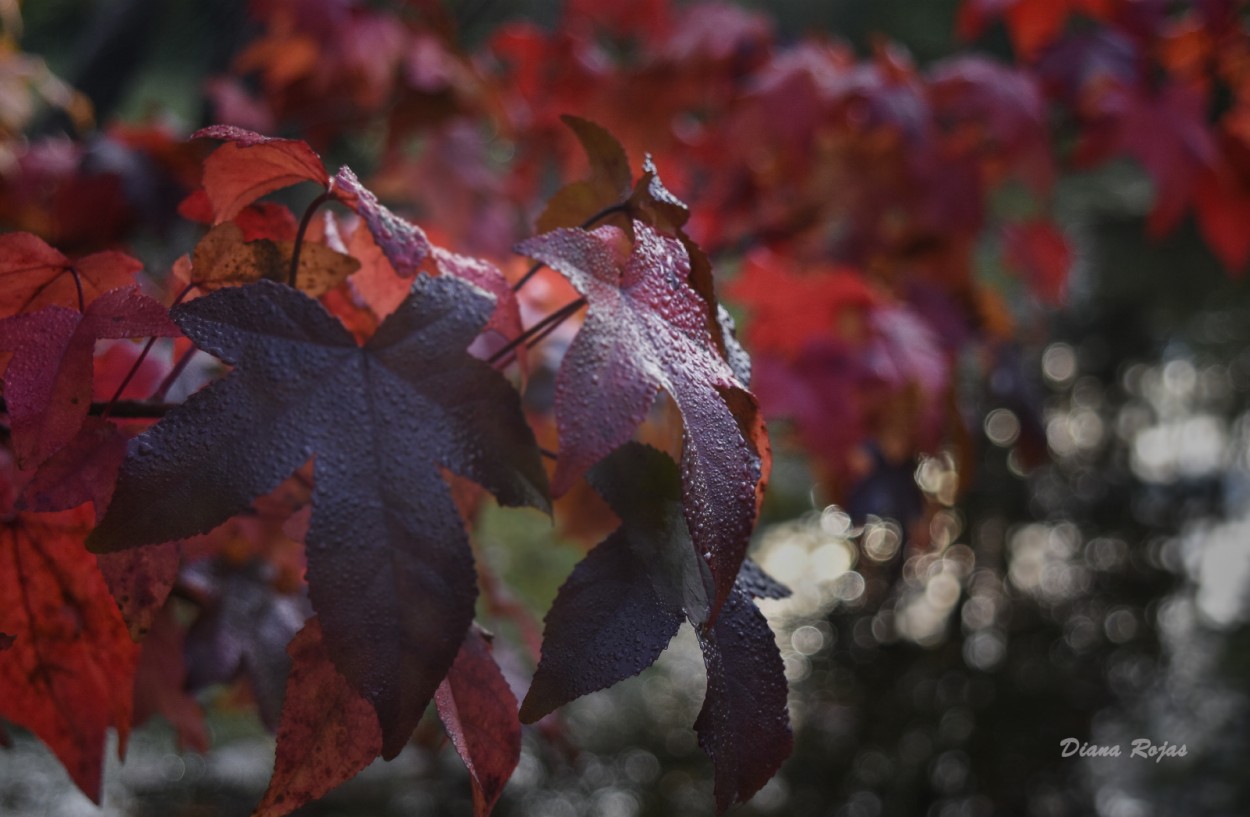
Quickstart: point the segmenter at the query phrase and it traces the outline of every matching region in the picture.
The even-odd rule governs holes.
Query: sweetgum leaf
[[[506,504],[548,508],[545,475],[533,436],[522,416],[518,394],[500,374],[464,351],[492,313],[492,298],[457,278],[418,276],[409,296],[363,347],[316,300],[268,280],[216,292],[173,310],[173,317],[199,347],[236,367],[228,376],[195,395],[134,441],[108,512],[91,538],[92,547],[105,551],[203,533],[244,509],[253,498],[271,490],[311,456],[315,457],[314,509],[306,541],[311,602],[321,616],[327,649],[339,670],[374,706],[384,727],[384,756],[398,754],[453,660],[472,618],[477,583],[465,533],[439,466],[478,482]]]
[[[693,554],[682,508],[680,476],[675,464],[662,452],[631,442],[611,454],[590,472],[590,482],[622,519],[622,525],[582,560],[561,588],[547,617],[540,663],[521,709],[521,720],[531,722],[582,694],[602,689],[637,673],[653,663],[675,634],[684,616],[696,627],[708,670],[707,695],[695,728],[716,769],[716,791],[719,810],[749,797],[769,779],[791,750],[784,670],[771,630],[749,596],[777,598],[789,592],[748,559],[715,623],[706,620],[711,583],[704,565]]]
[[[106,291],[135,284],[135,274],[143,268],[138,261],[120,252],[106,251],[83,257],[74,262],[36,236],[28,233],[17,232],[0,235],[0,314],[8,316],[35,311],[51,305],[74,307],[78,305],[77,286],[70,267],[77,271],[84,304],[88,305]]]
[[[209,138],[227,140],[204,161],[203,186],[212,205],[215,223],[219,224],[232,219],[251,203],[270,192],[308,180],[327,188],[331,179],[319,156],[303,141],[268,137],[237,127],[218,125],[199,130],[190,138]]]
[[[133,642],[93,559],[81,546],[90,524],[91,511],[85,507],[53,514],[16,513],[0,525],[0,631],[15,635],[11,648],[0,652],[0,716],[31,730],[57,755],[80,790],[99,804],[106,731],[109,726],[117,728],[123,753],[131,721],[132,691],[138,648]]]
[[[556,386],[556,411],[561,450],[554,481],[557,494],[567,490],[586,469],[629,439],[661,388],[671,396],[682,414],[684,437],[682,464],[684,509],[695,548],[709,566],[716,584],[712,615],[729,592],[742,560],[755,518],[760,461],[745,438],[725,394],[746,391],[715,348],[707,326],[708,304],[688,285],[689,258],[682,244],[637,221],[632,248],[618,229],[606,225],[592,232],[564,228],[523,242],[517,249],[565,275],[589,303],[589,314],[561,364]]]
[[[519,760],[521,745],[520,724],[517,719],[517,703],[509,685],[491,655],[489,644],[480,629],[474,626],[470,630],[447,676],[440,685],[435,696],[438,713],[451,740],[470,773],[473,791],[474,817],[488,817]]]
[[[707,693],[695,726],[701,748],[711,757],[715,771],[715,794],[718,810],[722,812],[735,802],[748,800],[769,780],[792,751],[793,743],[787,708],[787,687],[783,665],[770,627],[741,585],[735,587],[713,626],[697,630],[708,674]]]
[[[181,560],[181,550],[178,542],[167,542],[96,556],[98,565],[133,638],[138,641],[146,634],[158,612],[163,606],[176,580]]]
[[[291,667],[286,686],[285,701],[278,729],[274,771],[264,797],[254,813],[255,817],[279,817],[321,796],[356,775],[381,753],[382,732],[373,708],[338,672],[327,654],[318,617],[313,616],[287,646]]]
[[[12,423],[14,450],[20,467],[29,468],[39,465],[76,436],[87,416],[92,396],[94,347],[97,339],[178,335],[178,328],[171,322],[163,306],[132,288],[112,290],[93,301],[83,313],[53,305],[34,313],[15,315],[0,321],[0,350],[15,352],[4,375],[5,398]]]

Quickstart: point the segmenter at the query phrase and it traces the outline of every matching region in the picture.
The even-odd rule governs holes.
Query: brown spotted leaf
[[[263,239],[245,241],[243,230],[231,221],[212,228],[198,243],[192,256],[192,278],[201,289],[210,290],[247,283],[262,279],[284,282],[288,280],[295,242]],[[360,261],[321,244],[306,241],[301,245],[296,280],[297,287],[315,298],[337,286],[360,267]]]

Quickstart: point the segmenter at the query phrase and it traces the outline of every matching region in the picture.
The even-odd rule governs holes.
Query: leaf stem
[[[288,283],[291,288],[297,288],[297,276],[300,256],[305,235],[312,218],[316,211],[326,202],[330,199],[330,191],[325,191],[311,201],[305,211],[301,219],[294,242],[291,262],[288,275]]]
[[[535,341],[546,335],[579,309],[587,303],[583,297],[569,303],[547,316],[537,323],[514,338],[494,353],[487,361],[492,365],[527,341]]]
[[[85,296],[80,273],[73,265],[69,265],[67,269],[74,281],[76,289],[79,310],[80,314],[85,312]]]
[[[100,416],[105,419],[111,415],[113,406],[118,403],[121,395],[133,378],[156,342],[157,337],[151,337],[148,341],[115,391],[111,399],[104,406]],[[187,284],[178,294],[169,308],[171,309],[178,305],[194,287],[199,286],[194,282]]]
[[[629,211],[629,206],[627,202],[621,202],[605,208],[591,216],[579,225],[580,229],[588,229],[600,221],[612,215]],[[545,266],[542,262],[537,262],[512,286],[513,292],[518,292],[525,284]]]

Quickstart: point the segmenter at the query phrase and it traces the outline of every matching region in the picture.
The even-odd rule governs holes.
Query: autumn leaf
[[[750,561],[713,624],[706,619],[713,588],[706,566],[694,554],[682,507],[681,478],[675,465],[663,452],[630,442],[599,463],[587,477],[622,520],[622,526],[587,554],[560,589],[545,622],[541,660],[521,709],[521,720],[531,723],[574,698],[612,685],[649,667],[673,638],[684,618],[695,626],[704,654],[708,680],[707,695],[695,727],[715,768],[717,803],[722,812],[736,800],[749,799],[774,773],[793,748],[786,706],[787,687],[781,659],[770,628],[750,599],[751,595],[779,597],[788,591]]]
[[[1074,260],[1072,250],[1064,235],[1052,222],[1045,220],[1034,220],[1018,224],[1009,225],[1004,228],[1004,259],[1008,265],[1023,274],[1030,289],[1042,303],[1049,305],[1061,305],[1066,293],[1069,274]]]
[[[631,193],[632,175],[626,153],[618,141],[605,129],[591,121],[566,114],[560,118],[573,131],[586,153],[590,166],[590,177],[567,184],[552,196],[536,223],[536,231],[543,234],[559,227],[575,227],[602,210],[624,203]]]
[[[301,293],[267,281],[219,291],[174,309],[173,317],[196,344],[235,367],[229,376],[193,396],[133,443],[108,513],[90,539],[94,548],[107,551],[204,532],[244,509],[253,498],[270,490],[313,455],[315,459],[314,511],[307,537],[308,583],[334,664],[376,708],[385,733],[384,756],[397,755],[452,662],[472,618],[477,583],[463,528],[438,465],[475,480],[507,504],[547,508],[546,482],[533,437],[520,412],[519,396],[501,375],[463,351],[491,316],[490,296],[455,278],[418,276],[410,295],[363,347],[321,305]]]
[[[83,313],[53,305],[34,313],[16,315],[0,321],[0,350],[15,352],[4,376],[4,395],[12,425],[14,450],[20,467],[26,469],[39,465],[76,436],[88,414],[92,395],[94,346],[97,339],[178,335],[163,306],[132,288],[113,290],[94,300]]]
[[[524,241],[517,250],[564,274],[589,303],[589,314],[561,364],[556,386],[556,414],[561,448],[553,488],[559,495],[590,466],[627,441],[648,412],[659,388],[668,392],[682,413],[684,436],[682,463],[684,506],[696,550],[709,565],[715,585],[712,615],[727,595],[739,569],[754,522],[759,463],[726,400],[726,393],[746,391],[714,347],[707,325],[708,305],[688,284],[689,260],[683,245],[638,222],[632,248],[618,229],[607,225],[592,232],[565,228]]]
[[[716,621],[708,628],[697,629],[708,675],[707,694],[695,724],[700,745],[712,760],[715,771],[715,797],[719,811],[724,812],[735,802],[744,802],[756,793],[775,773],[794,748],[787,710],[788,687],[781,658],[775,645],[773,632],[742,586],[735,586]]]
[[[236,223],[228,222],[212,228],[198,243],[192,256],[192,278],[202,290],[209,291],[225,286],[239,285],[262,279],[284,282],[288,280],[295,242],[263,239],[245,241],[243,231]],[[310,295],[316,297],[337,286],[361,266],[357,260],[321,244],[305,242],[301,245],[296,275],[296,287]]]
[[[209,738],[203,710],[195,698],[185,688],[187,673],[183,652],[185,632],[178,622],[173,606],[165,606],[159,611],[142,643],[136,672],[134,692],[134,725],[138,726],[158,713],[171,724],[176,732],[178,748],[203,753],[209,749]]]
[[[32,312],[48,306],[77,307],[81,302],[85,307],[107,291],[135,284],[135,276],[142,268],[140,262],[120,252],[108,251],[89,255],[72,262],[63,254],[32,234],[16,232],[0,235],[0,315],[9,316]],[[81,285],[81,301],[77,292]]]
[[[357,212],[364,221],[379,248],[383,251],[397,273],[406,278],[415,275],[422,261],[431,254],[432,248],[423,231],[380,204],[376,196],[361,184],[352,170],[344,165],[333,179],[333,190],[337,199]]]
[[[85,507],[53,514],[16,513],[0,526],[0,632],[14,634],[13,645],[0,653],[0,716],[31,730],[58,756],[79,789],[99,804],[106,729],[111,726],[119,731],[119,753],[124,751],[131,720],[131,696],[138,649],[132,640],[94,560],[81,544],[91,523],[91,509]]]
[[[99,555],[96,558],[107,585],[119,608],[133,638],[137,641],[145,636],[157,614],[163,606],[177,578],[181,560],[181,552],[178,542],[168,542]]]
[[[273,776],[254,817],[279,817],[321,796],[356,775],[380,754],[382,747],[382,732],[373,708],[337,671],[326,650],[318,617],[313,616],[287,646],[291,667],[286,683],[285,702],[277,731],[277,744]]]
[[[434,697],[438,713],[453,744],[469,771],[473,789],[474,817],[488,817],[520,759],[521,741],[520,723],[517,719],[517,703],[507,682],[491,655],[488,640],[480,629],[474,625],[470,630],[447,676],[440,685]]]
[[[238,127],[219,125],[198,130],[190,138],[213,138],[227,141],[204,160],[203,186],[212,205],[216,225],[231,220],[245,207],[266,194],[305,181],[310,181],[325,187],[329,185],[329,176],[319,156],[304,141],[267,137]]]
[[[102,515],[111,497],[117,474],[126,454],[127,438],[114,424],[105,419],[88,416],[73,439],[40,465],[25,487],[19,504],[25,509],[40,512],[66,510],[91,501],[98,519]]]

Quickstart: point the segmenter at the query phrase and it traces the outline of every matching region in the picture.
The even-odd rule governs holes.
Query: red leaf
[[[561,229],[523,242],[517,250],[564,274],[589,303],[589,314],[561,364],[556,387],[556,411],[561,450],[554,482],[557,494],[566,490],[586,469],[626,441],[646,415],[660,387],[672,397],[683,417],[684,443],[682,461],[684,506],[695,548],[710,565],[717,589],[712,615],[729,592],[742,560],[755,518],[755,488],[761,468],[722,392],[745,390],[714,346],[708,327],[709,305],[689,287],[689,258],[683,245],[636,221],[634,246],[628,247],[620,230],[609,226],[592,231]]]
[[[203,186],[212,205],[216,225],[233,219],[248,205],[270,192],[308,180],[327,188],[331,179],[319,156],[303,141],[267,137],[241,128],[219,125],[198,130],[191,138],[207,138],[228,140],[204,161]]]
[[[32,511],[41,512],[68,510],[91,500],[97,517],[101,517],[110,500],[118,472],[126,454],[126,437],[109,421],[96,417],[87,417],[76,436],[41,465],[25,488],[20,502]]]
[[[507,339],[515,338],[523,331],[519,302],[509,283],[497,266],[483,260],[460,255],[435,247],[433,253],[435,264],[440,274],[456,276],[473,284],[495,296],[495,308],[484,330],[494,330]]]
[[[350,168],[343,166],[333,179],[333,190],[337,199],[354,210],[361,216],[377,244],[400,276],[409,277],[415,275],[421,262],[430,255],[432,248],[428,239],[419,228],[396,215],[380,203],[375,195],[361,184]]]
[[[399,753],[456,655],[473,615],[475,574],[463,527],[439,466],[473,479],[507,504],[546,507],[546,479],[532,435],[521,414],[519,396],[502,376],[463,350],[488,320],[494,304],[479,290],[452,277],[417,276],[410,296],[363,347],[315,299],[268,280],[216,292],[175,308],[173,315],[191,339],[235,369],[170,413],[134,442],[107,514],[91,537],[94,548],[109,550],[174,539],[208,530],[243,510],[314,455],[315,492],[307,545],[309,591],[335,665],[378,710],[387,758]]]
[[[76,308],[79,303],[77,286],[71,269],[76,270],[82,287],[82,301],[87,306],[106,291],[135,284],[135,274],[143,268],[138,261],[120,252],[108,251],[86,256],[74,262],[36,236],[26,233],[7,233],[0,236],[0,314],[10,316],[34,311],[52,305]]]
[[[278,728],[274,771],[268,788],[253,817],[279,817],[317,798],[353,777],[379,756],[382,748],[382,732],[373,708],[335,668],[326,649],[319,619],[313,616],[286,647],[291,661],[281,719]]]
[[[124,751],[131,721],[132,691],[138,649],[131,639],[92,556],[81,545],[90,524],[91,511],[86,507],[50,515],[16,514],[0,526],[0,630],[15,635],[14,645],[0,653],[0,716],[31,730],[59,757],[77,786],[97,804],[100,800],[105,731],[112,725],[119,733],[119,753]]]
[[[1232,276],[1239,277],[1244,274],[1250,258],[1250,202],[1250,194],[1238,180],[1236,175],[1226,170],[1222,172],[1207,172],[1199,183],[1195,197],[1195,203],[1198,226],[1204,239]]]
[[[438,713],[453,744],[469,771],[472,782],[475,817],[488,817],[519,760],[521,743],[520,723],[517,718],[517,704],[510,688],[491,655],[488,643],[478,628],[472,627],[447,676],[440,685],[435,696]]]
[[[12,424],[14,450],[20,467],[29,468],[39,465],[76,436],[89,412],[93,382],[92,359],[96,339],[178,335],[178,330],[160,304],[141,294],[136,287],[109,291],[91,303],[83,313],[52,305],[36,313],[16,315],[0,321],[0,350],[15,352],[3,378],[5,398]]]
[[[107,554],[99,554],[97,558],[101,571],[133,638],[139,640],[147,633],[157,612],[162,608],[177,578],[181,558],[178,543],[169,542]]]
[[[1069,273],[1073,262],[1073,253],[1063,233],[1049,220],[1034,220],[1018,224],[1008,225],[1004,228],[1005,247],[1004,256],[1006,263],[1023,274],[1032,292],[1044,303],[1050,305],[1061,305],[1065,298]]]
[[[187,673],[183,652],[185,634],[178,622],[171,607],[164,607],[160,611],[142,643],[136,674],[134,692],[134,725],[139,726],[155,714],[163,716],[174,728],[177,734],[178,749],[205,752],[209,747],[209,738],[202,709],[196,699],[185,690]]]

